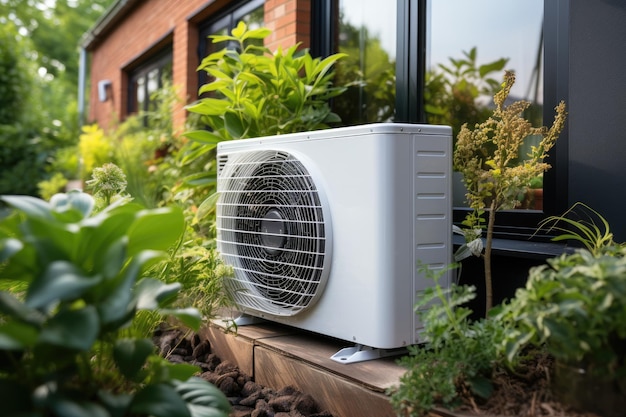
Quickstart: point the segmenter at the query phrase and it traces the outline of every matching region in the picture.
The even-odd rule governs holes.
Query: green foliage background
[[[33,0],[2,0],[0,7],[0,194],[17,194],[38,195],[37,183],[52,176],[48,166],[56,158],[56,150],[76,143],[80,132],[77,100],[79,64],[79,42],[81,37],[113,0],[59,0],[52,2]]]

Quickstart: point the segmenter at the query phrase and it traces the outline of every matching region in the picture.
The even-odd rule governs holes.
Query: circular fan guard
[[[244,154],[241,158],[230,157],[220,174],[220,196],[217,219],[219,249],[226,262],[235,268],[235,277],[227,285],[238,305],[277,315],[294,315],[311,305],[322,291],[327,274],[325,267],[327,260],[327,226],[319,193],[308,171],[299,160],[289,153],[273,151],[258,151]]]

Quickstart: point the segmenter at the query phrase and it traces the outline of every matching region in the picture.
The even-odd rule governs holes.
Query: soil
[[[211,352],[210,340],[202,340],[198,334],[191,334],[176,328],[162,326],[155,332],[154,341],[161,355],[174,363],[189,363],[200,367],[201,371],[200,377],[215,385],[226,395],[232,406],[230,417],[333,417],[332,413],[320,409],[314,398],[289,386],[276,389],[262,386],[254,382],[251,377],[240,371],[236,365],[222,360]],[[461,387],[463,404],[453,412],[439,410],[432,412],[430,416],[449,417],[476,415],[534,417],[556,416],[577,417],[601,417],[596,414],[577,412],[562,404],[554,397],[550,389],[550,370],[553,365],[551,358],[547,356],[536,356],[523,364],[516,375],[504,371],[496,372],[493,377],[494,391],[489,400],[483,401],[471,395],[469,390]]]
[[[494,388],[492,395],[486,400],[482,401],[471,394],[468,389],[462,389],[463,395],[463,404],[458,410],[468,413],[480,415],[509,416],[531,417],[550,416],[583,417],[601,417],[593,413],[576,411],[558,401],[551,389],[550,377],[554,363],[553,359],[545,354],[528,355],[529,359],[522,362],[514,374],[509,371],[501,370],[496,371],[492,377]]]
[[[200,377],[215,385],[226,395],[232,406],[230,417],[334,417],[331,413],[320,409],[318,405],[310,395],[300,392],[291,386],[283,387],[277,390],[256,384],[251,377],[240,371],[237,366],[227,361],[221,361],[211,350],[210,341],[201,339],[198,334],[190,334],[179,329],[162,326],[155,332],[153,340],[161,355],[174,363],[189,363],[199,367],[201,371]]]

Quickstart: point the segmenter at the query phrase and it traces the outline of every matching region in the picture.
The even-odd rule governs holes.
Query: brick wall
[[[276,49],[280,46],[285,49],[301,41],[303,47],[310,47],[311,17],[311,0],[266,0],[265,7],[265,22],[267,27],[273,31],[272,35],[267,39],[266,46],[272,50]]]
[[[113,127],[116,121],[124,118],[127,112],[127,91],[128,85],[127,72],[153,52],[168,44],[173,46],[173,83],[182,99],[187,103],[196,99],[197,85],[196,68],[199,62],[196,53],[198,42],[198,23],[216,13],[234,1],[230,0],[186,0],[182,1],[162,0],[147,0],[138,2],[102,39],[92,44],[89,48],[91,58],[90,74],[89,111],[86,123],[96,122],[105,129]],[[265,4],[265,25],[273,31],[266,45],[273,51],[280,45],[285,48],[301,41],[304,48],[310,45],[310,26],[311,0],[267,0]],[[99,80],[109,80],[113,83],[109,91],[110,97],[106,102],[99,102],[98,97],[98,84]],[[178,129],[183,128],[186,115],[183,102],[174,109],[174,126]]]

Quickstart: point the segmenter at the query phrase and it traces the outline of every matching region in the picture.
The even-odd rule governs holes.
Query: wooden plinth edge
[[[218,319],[211,322],[201,330],[200,334],[211,342],[212,349],[221,359],[230,361],[260,384],[278,389],[290,385],[302,392],[313,396],[322,408],[331,412],[337,417],[395,417],[385,391],[396,385],[404,369],[395,363],[397,358],[388,358],[345,365],[333,361],[329,358],[340,349],[350,345],[346,342],[339,341],[273,323],[266,323],[238,327],[236,333],[228,332],[226,324]]]

